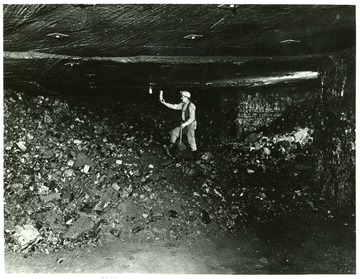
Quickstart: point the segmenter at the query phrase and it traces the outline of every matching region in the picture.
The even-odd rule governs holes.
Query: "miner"
[[[164,146],[166,152],[168,156],[173,157],[176,146],[175,144],[177,140],[181,133],[186,134],[188,143],[190,147],[192,155],[193,160],[196,161],[197,159],[197,149],[195,137],[195,132],[197,124],[196,117],[196,105],[190,101],[191,96],[190,92],[186,91],[180,91],[181,97],[181,103],[175,104],[171,104],[164,101],[163,95],[163,91],[160,91],[160,102],[169,108],[176,110],[181,110],[181,124],[173,129],[170,133],[170,144]]]

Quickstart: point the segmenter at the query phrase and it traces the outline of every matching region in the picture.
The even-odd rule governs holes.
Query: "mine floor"
[[[259,231],[240,235],[229,234],[215,237],[208,235],[201,239],[192,239],[177,241],[128,242],[114,241],[68,251],[61,251],[49,254],[36,252],[32,254],[26,254],[10,252],[5,254],[5,273],[101,273],[105,274],[124,273],[196,274],[355,274],[355,232],[352,224],[345,220],[328,221],[323,223],[307,221],[291,218],[273,223],[263,224]]]

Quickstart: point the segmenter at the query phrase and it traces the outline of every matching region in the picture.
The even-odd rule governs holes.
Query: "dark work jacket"
[[[187,104],[188,105],[187,106],[184,113],[185,115],[185,120],[183,121],[187,121],[190,117],[190,105],[194,103],[190,102]],[[194,122],[196,119],[196,113],[195,115],[195,119]],[[185,105],[186,107],[186,104],[184,104],[183,109]]]

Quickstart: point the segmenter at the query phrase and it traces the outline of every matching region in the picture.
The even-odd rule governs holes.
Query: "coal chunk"
[[[169,210],[168,213],[169,216],[173,218],[177,218],[178,216],[178,212],[177,212],[173,210]]]
[[[206,210],[202,210],[200,213],[200,217],[201,221],[205,224],[209,224],[211,221],[211,219],[207,211]]]

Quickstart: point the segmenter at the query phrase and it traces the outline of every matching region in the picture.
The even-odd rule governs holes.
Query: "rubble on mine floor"
[[[161,140],[166,138],[171,125],[155,105],[144,105],[140,103],[113,103],[106,106],[75,105],[56,96],[34,96],[7,90],[4,95],[4,225],[6,249],[17,251],[39,250],[50,252],[114,240],[125,241],[130,240],[155,241],[160,239],[173,240],[188,238],[201,238],[223,232],[240,233],[251,224],[293,212],[317,212],[326,218],[332,218],[332,212],[327,202],[312,185],[313,136],[314,128],[308,123],[280,132],[253,132],[242,141],[234,140],[216,140],[212,127],[200,126],[203,138],[213,139],[201,144],[199,161],[191,162],[189,151],[179,152],[175,161],[165,157]],[[353,119],[348,117],[345,123],[352,123]]]

